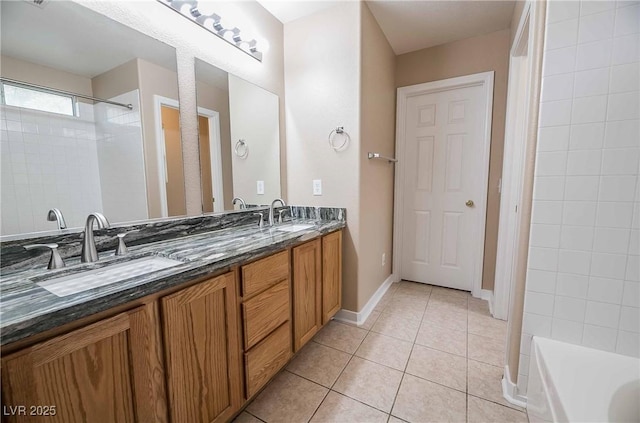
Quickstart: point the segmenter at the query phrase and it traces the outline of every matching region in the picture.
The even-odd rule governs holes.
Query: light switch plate
[[[264,185],[264,181],[258,180],[257,183],[257,194],[260,195],[264,195],[264,189],[265,191]]]
[[[313,180],[313,195],[316,196],[321,196],[322,194],[322,182],[320,179],[317,179]]]

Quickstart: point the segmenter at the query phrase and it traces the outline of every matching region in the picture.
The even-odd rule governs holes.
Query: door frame
[[[483,87],[485,101],[484,108],[484,115],[485,129],[482,139],[483,146],[482,161],[482,172],[481,177],[484,182],[481,198],[477,202],[478,215],[475,222],[479,229],[477,238],[473,244],[474,255],[472,289],[471,293],[475,297],[481,297],[484,250],[489,168],[493,99],[494,71],[480,73],[397,88],[396,156],[397,160],[394,180],[394,212],[393,245],[393,273],[395,281],[399,281],[401,277],[401,263],[403,239],[403,227],[402,216],[404,196],[404,177],[405,173],[404,158],[406,139],[406,130],[405,126],[407,101],[411,97],[468,87],[477,86]]]
[[[153,95],[154,107],[154,119],[155,131],[156,153],[156,161],[158,168],[158,181],[161,213],[161,217],[168,217],[168,209],[166,187],[167,178],[166,161],[166,155],[164,131],[162,125],[161,106],[167,106],[179,110],[179,103],[177,100],[157,95]]]
[[[532,49],[532,28],[531,3],[526,1],[510,51],[505,133],[505,140],[501,188],[501,198],[497,247],[495,280],[492,312],[495,318],[507,320],[509,314],[510,294],[515,270],[516,258],[521,247],[519,241],[520,223],[519,215],[522,210],[522,198],[524,182],[524,173],[511,172],[515,169],[524,169],[526,142],[526,131],[529,126],[530,116],[529,106],[532,69],[531,53]],[[525,105],[522,116],[518,115],[516,103]],[[522,62],[523,52],[527,52],[528,62]],[[512,213],[514,205],[519,208],[518,214]],[[520,155],[515,154],[518,144],[520,148]],[[524,71],[524,81],[520,80]]]
[[[212,166],[211,176],[212,180],[212,185],[214,192],[220,194],[214,196],[214,213],[220,212],[224,212],[224,187],[223,182],[222,159],[220,125],[220,121],[219,112],[201,107],[197,107],[198,116],[203,116],[207,118],[209,123],[209,141],[210,159]],[[215,172],[213,168],[215,166]]]

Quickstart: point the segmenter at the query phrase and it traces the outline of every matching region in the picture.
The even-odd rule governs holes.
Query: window
[[[59,94],[53,91],[47,91],[28,87],[22,85],[5,82],[1,82],[2,92],[2,103],[6,105],[32,109],[38,110],[46,112],[57,113],[72,116],[76,115],[75,111],[76,109],[75,105],[76,101],[73,95]]]

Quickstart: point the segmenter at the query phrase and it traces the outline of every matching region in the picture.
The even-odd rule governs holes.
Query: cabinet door
[[[321,326],[321,243],[320,238],[297,247],[293,248],[293,296],[294,322],[294,350],[297,351],[314,336]]]
[[[322,323],[325,324],[341,309],[342,283],[342,231],[338,231],[322,237]]]
[[[9,422],[43,421],[50,422],[167,422],[165,394],[156,319],[157,313],[156,304],[149,304],[33,346],[2,359],[3,417]],[[14,407],[27,406],[23,413]],[[37,417],[32,414],[50,414]]]
[[[228,420],[241,406],[241,380],[239,332],[237,316],[238,312],[235,285],[235,274],[231,272],[162,298],[162,305],[167,365],[170,415],[173,422],[219,422]]]

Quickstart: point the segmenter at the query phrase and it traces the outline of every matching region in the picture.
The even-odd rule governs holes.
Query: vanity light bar
[[[196,23],[213,34],[238,48],[261,62],[264,54],[258,48],[258,42],[256,39],[246,40],[242,38],[240,29],[236,27],[230,28],[224,27],[222,17],[215,13],[203,13],[198,8],[198,0],[157,0],[183,16]]]

